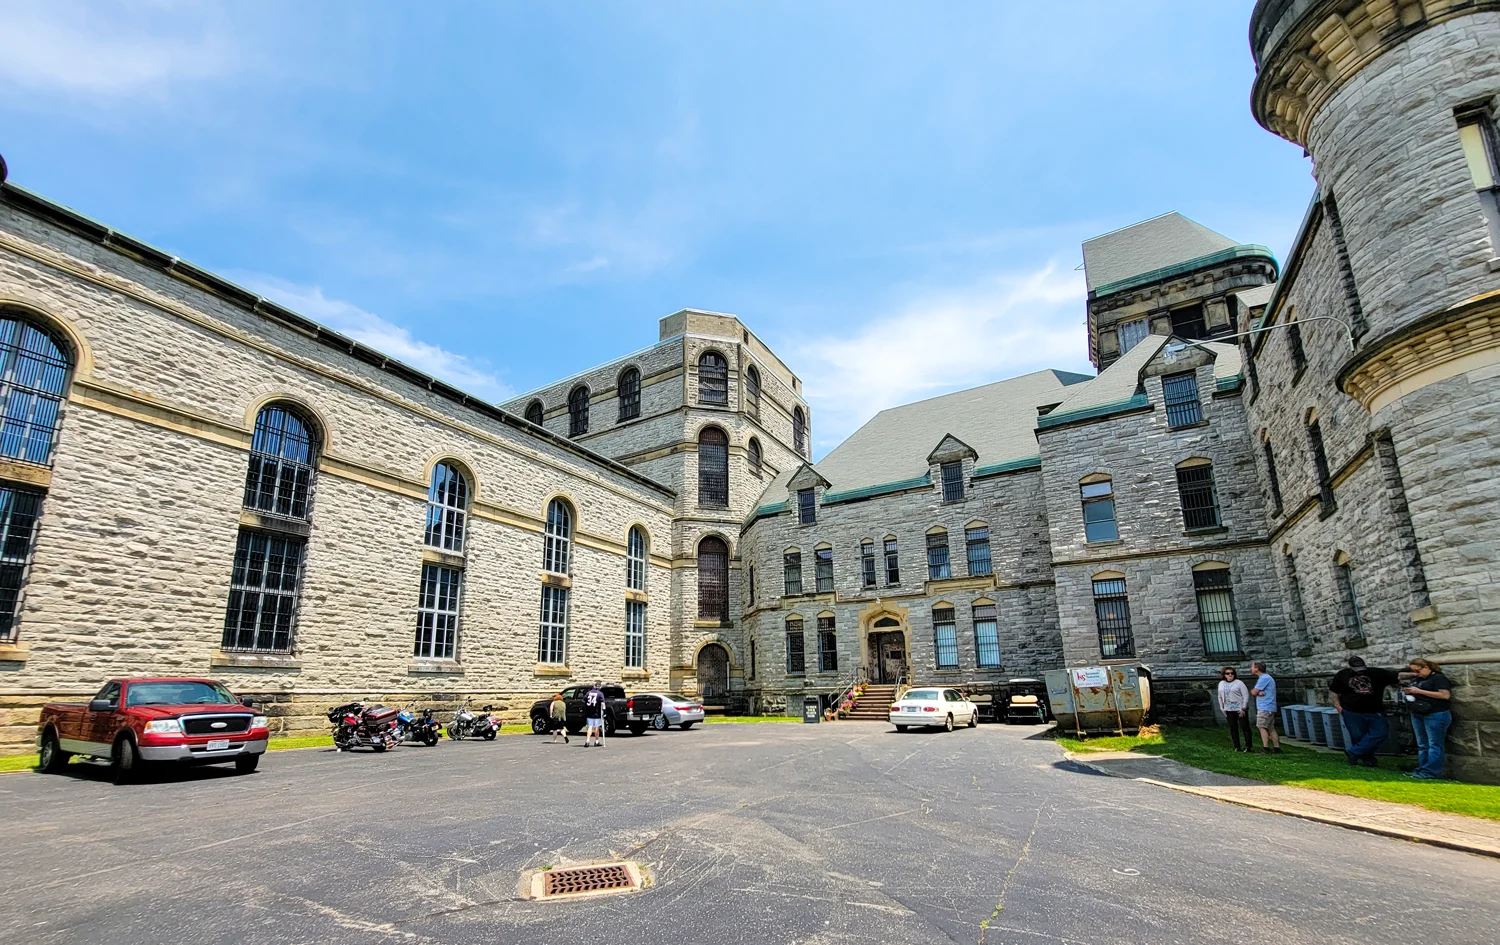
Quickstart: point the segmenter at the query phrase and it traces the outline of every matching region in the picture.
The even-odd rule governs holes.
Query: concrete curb
[[[1229,795],[1217,790],[1119,774],[1090,763],[1082,756],[1070,751],[1064,751],[1066,760],[1084,767],[1097,774],[1148,784],[1247,808],[1294,817],[1368,833],[1500,859],[1500,846],[1491,846],[1480,843],[1429,836],[1366,821],[1342,818],[1292,808],[1243,796]]]

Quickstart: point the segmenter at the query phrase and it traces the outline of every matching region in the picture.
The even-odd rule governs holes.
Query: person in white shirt
[[[1221,670],[1217,693],[1218,704],[1228,723],[1233,747],[1236,752],[1251,752],[1253,747],[1251,729],[1248,712],[1250,697],[1247,687],[1239,679],[1235,668],[1226,666]]]

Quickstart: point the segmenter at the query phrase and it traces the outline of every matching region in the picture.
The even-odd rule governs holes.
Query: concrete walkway
[[[1262,782],[1209,772],[1167,758],[1126,752],[1068,753],[1068,759],[1102,774],[1136,780],[1237,805],[1364,831],[1489,856],[1500,857],[1500,822],[1434,811],[1414,806]]]

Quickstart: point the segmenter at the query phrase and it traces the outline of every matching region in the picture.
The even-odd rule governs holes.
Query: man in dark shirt
[[[1345,752],[1349,764],[1378,767],[1375,753],[1386,737],[1388,728],[1384,710],[1384,689],[1398,683],[1398,674],[1392,670],[1368,667],[1362,657],[1350,656],[1347,668],[1340,670],[1329,682],[1334,706],[1341,714],[1348,736]]]
[[[601,683],[596,681],[585,696],[585,710],[586,728],[585,747],[596,745],[602,747],[605,743],[605,714],[608,710]]]

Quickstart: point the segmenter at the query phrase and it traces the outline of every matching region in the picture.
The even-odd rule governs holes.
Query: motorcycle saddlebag
[[[366,723],[376,725],[389,722],[394,722],[400,710],[396,708],[381,706],[377,706],[366,709],[363,718]]]

